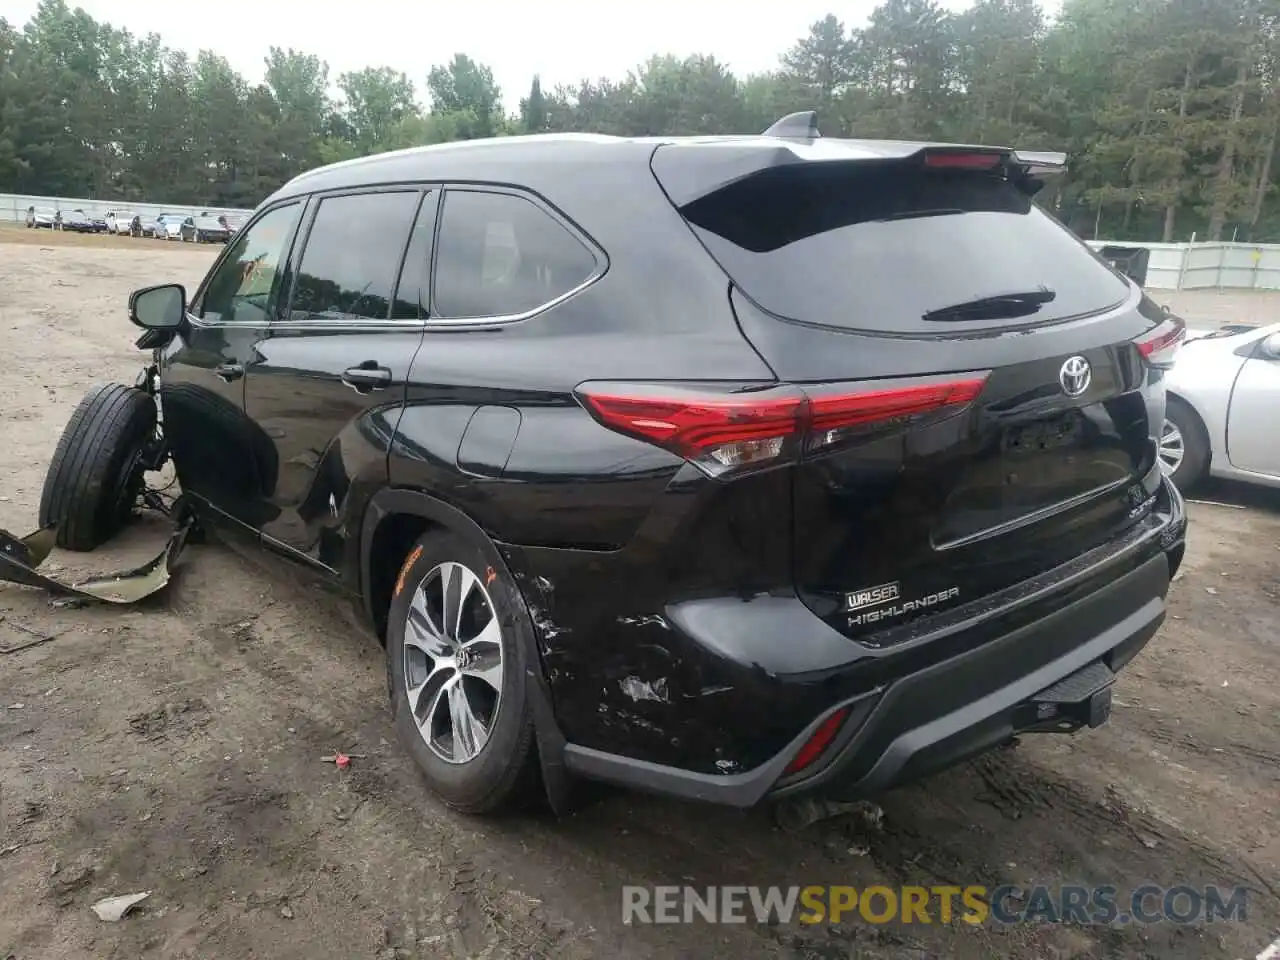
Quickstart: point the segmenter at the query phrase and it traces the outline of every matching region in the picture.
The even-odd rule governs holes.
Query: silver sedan
[[[1280,323],[1267,326],[1234,325],[1215,331],[1190,331],[1174,366],[1167,376],[1167,409],[1159,450],[1162,467],[1180,489],[1185,491],[1207,476],[1230,478],[1280,488],[1280,443],[1276,443],[1276,424],[1280,414]]]

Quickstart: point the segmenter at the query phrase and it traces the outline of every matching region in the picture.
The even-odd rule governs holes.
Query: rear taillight
[[[1145,361],[1149,366],[1157,368],[1168,368],[1173,366],[1178,352],[1186,336],[1185,322],[1175,316],[1171,316],[1151,330],[1134,340],[1135,345]]]
[[[860,384],[784,385],[761,387],[679,384],[583,383],[576,392],[581,402],[599,423],[615,431],[654,444],[685,458],[713,477],[795,460],[856,437],[920,423],[921,419],[951,414],[970,404],[982,390],[987,373]]]
[[[666,384],[656,385],[601,383],[585,383],[576,392],[588,411],[603,425],[615,431],[658,445],[696,464],[713,476],[763,462],[772,462],[796,451],[807,398],[802,391],[787,385],[732,393],[686,385]]]
[[[877,431],[886,427],[907,425],[925,416],[953,412],[971,403],[981,391],[988,376],[984,373],[957,378],[933,378],[904,385],[884,386],[849,392],[848,385],[809,387],[809,401],[806,450],[816,451],[864,431]]]

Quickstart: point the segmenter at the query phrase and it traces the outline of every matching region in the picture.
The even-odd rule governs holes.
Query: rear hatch
[[[1031,165],[1008,150],[822,141],[771,145],[669,145],[656,150],[652,169],[687,223],[729,277],[732,305],[745,335],[779,378],[806,394],[808,422],[793,480],[794,568],[797,591],[815,612],[850,636],[881,644],[908,639],[928,616],[990,595],[1114,539],[1150,511],[1159,482],[1153,426],[1163,420],[1163,377],[1183,329],[1032,200],[1040,184]]]

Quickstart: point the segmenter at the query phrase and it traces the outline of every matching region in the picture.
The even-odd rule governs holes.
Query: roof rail
[[[816,120],[816,111],[809,110],[797,112],[785,116],[777,121],[764,131],[763,136],[787,138],[816,139],[821,137]]]

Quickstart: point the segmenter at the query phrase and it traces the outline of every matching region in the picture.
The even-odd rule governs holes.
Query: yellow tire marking
[[[393,598],[398,597],[401,593],[404,587],[405,580],[410,569],[420,556],[423,550],[422,546],[417,546],[411,553],[403,564],[398,576],[393,594]]]

